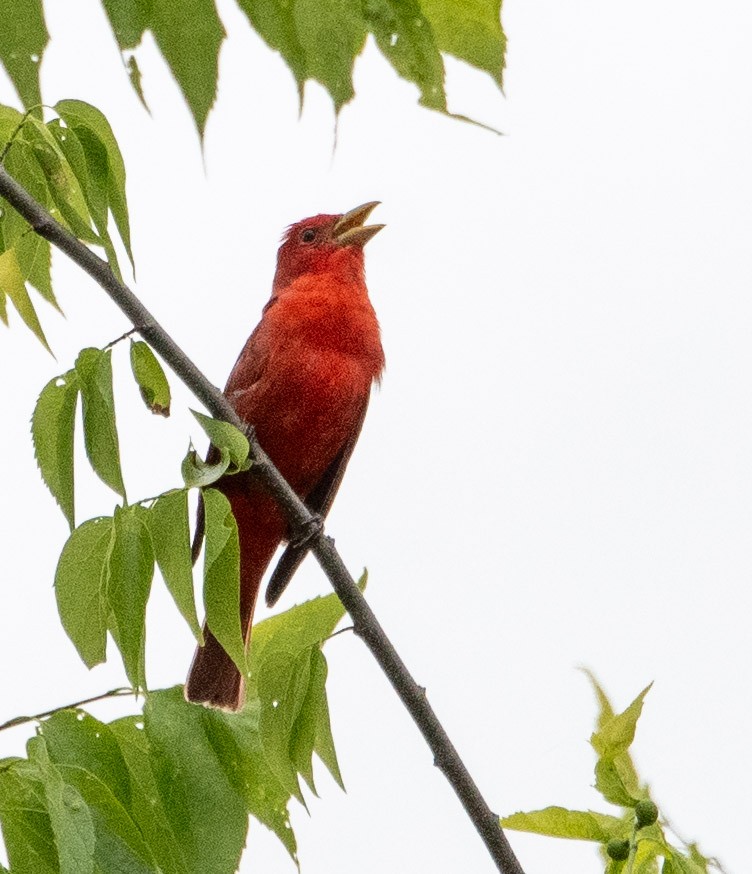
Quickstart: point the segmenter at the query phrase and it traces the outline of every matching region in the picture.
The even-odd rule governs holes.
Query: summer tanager
[[[225,394],[242,420],[253,427],[259,442],[283,476],[314,513],[326,517],[360,432],[368,404],[372,383],[379,380],[384,366],[379,326],[365,284],[363,246],[384,226],[363,224],[378,202],[369,202],[342,215],[319,215],[290,226],[280,246],[271,297],[264,308],[261,320],[243,348],[226,384]],[[240,553],[240,619],[247,647],[260,581],[280,542],[289,538],[288,526],[276,503],[250,473],[224,477],[216,485],[230,502],[238,526]],[[197,648],[184,690],[187,700],[228,710],[239,710],[245,701],[244,678],[208,628],[204,628],[205,646]],[[275,603],[304,557],[306,548],[293,539],[283,554],[271,578],[266,594],[267,605]]]

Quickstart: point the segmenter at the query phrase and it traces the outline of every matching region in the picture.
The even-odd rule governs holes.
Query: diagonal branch
[[[313,540],[311,548],[337,594],[353,620],[355,631],[369,648],[423,735],[434,757],[434,763],[444,773],[483,840],[498,870],[504,874],[524,874],[499,824],[499,819],[488,806],[428,701],[424,689],[416,683],[365,600],[334,546],[332,539],[320,532]],[[245,430],[245,426],[221,391],[211,383],[180,348],[131,290],[117,279],[108,265],[63,227],[0,166],[0,193],[29,223],[34,231],[65,253],[98,283],[130,320],[136,329],[212,414]],[[252,469],[276,500],[294,529],[309,525],[313,517],[305,505],[280,474],[255,440],[251,436]]]

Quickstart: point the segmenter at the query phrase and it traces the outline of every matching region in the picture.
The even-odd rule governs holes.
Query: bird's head
[[[384,225],[364,225],[365,221],[379,202],[375,201],[366,203],[343,214],[333,215],[322,214],[299,221],[288,228],[278,252],[277,269],[274,285],[277,292],[302,275],[322,273],[329,271],[347,273],[354,271],[361,276],[363,269],[363,247]]]

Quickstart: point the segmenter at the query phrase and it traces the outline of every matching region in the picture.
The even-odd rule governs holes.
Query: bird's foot
[[[313,540],[321,534],[324,528],[324,519],[318,514],[312,514],[307,521],[296,527],[289,542],[291,546],[297,549],[304,548],[310,545]]]

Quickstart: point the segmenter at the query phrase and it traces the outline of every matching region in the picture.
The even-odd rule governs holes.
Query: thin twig
[[[76,709],[86,704],[114,697],[118,697],[127,695],[132,696],[136,694],[132,688],[122,687],[83,700],[65,705],[43,712],[33,715],[16,717],[0,725],[0,731],[31,722],[39,721],[62,711],[67,710]]]
[[[434,762],[446,776],[484,842],[498,870],[504,874],[524,874],[499,824],[499,819],[488,806],[426,698],[425,690],[415,682],[371,610],[335,548],[333,540],[322,533],[312,540],[311,548],[343,604],[353,620],[356,632],[364,640],[424,736],[434,756]],[[244,431],[245,427],[228,401],[177,345],[130,289],[117,279],[108,265],[58,223],[0,166],[0,193],[31,225],[39,234],[66,254],[101,286],[191,391],[215,417],[230,422]],[[252,436],[250,442],[254,464],[252,469],[281,507],[293,530],[310,525],[313,517],[303,502],[283,478]]]

